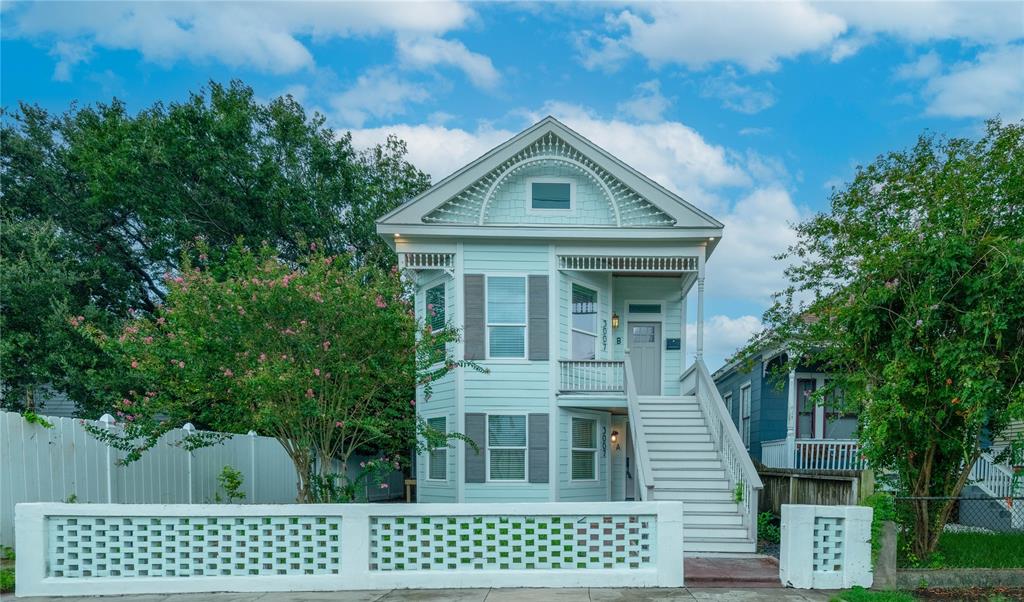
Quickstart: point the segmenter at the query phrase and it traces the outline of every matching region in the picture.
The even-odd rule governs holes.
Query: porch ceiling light
[[[613,312],[611,319],[611,325],[613,329],[617,329],[619,327],[620,319],[618,315],[618,314]]]

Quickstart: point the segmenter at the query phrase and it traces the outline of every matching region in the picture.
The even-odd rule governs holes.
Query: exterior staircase
[[[744,508],[735,499],[735,485],[728,475],[696,396],[637,396],[637,403],[653,481],[652,500],[681,500],[684,505],[684,547],[686,555],[715,554],[748,554],[756,551],[756,530],[751,529]]]

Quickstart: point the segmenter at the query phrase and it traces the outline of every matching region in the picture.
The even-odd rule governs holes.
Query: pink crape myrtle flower
[[[306,390],[305,395],[308,398],[313,398],[314,396],[314,392],[311,388]]]
[[[386,307],[386,303],[381,295],[377,295],[376,298],[375,302],[377,307],[380,308],[384,308]]]

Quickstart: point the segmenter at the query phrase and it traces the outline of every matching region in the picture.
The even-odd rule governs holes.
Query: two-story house
[[[753,552],[756,544],[756,491],[761,485],[703,361],[705,265],[722,236],[723,224],[612,156],[550,116],[446,178],[377,221],[378,232],[395,247],[401,268],[416,281],[416,314],[436,327],[459,327],[463,338],[451,352],[488,368],[488,374],[459,369],[434,385],[431,398],[418,400],[416,411],[433,426],[472,437],[479,449],[460,443],[424,454],[417,460],[417,500],[427,502],[676,500],[685,503],[685,552]],[[695,296],[695,349],[687,349],[687,299]]]

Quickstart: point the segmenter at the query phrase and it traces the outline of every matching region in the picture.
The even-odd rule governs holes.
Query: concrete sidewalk
[[[773,588],[731,589],[727,588],[631,589],[604,588],[533,589],[523,588],[504,589],[390,590],[327,592],[248,593],[145,595],[90,597],[47,597],[15,598],[11,594],[0,595],[0,600],[24,602],[300,602],[590,602],[674,602],[711,601],[741,601],[828,602],[833,592]]]

